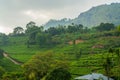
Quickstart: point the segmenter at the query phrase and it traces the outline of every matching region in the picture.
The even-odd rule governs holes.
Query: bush
[[[67,72],[69,71],[63,68],[58,68],[56,69],[55,69],[49,74],[48,75],[46,78],[46,80],[71,80],[71,76],[70,72]]]
[[[3,75],[5,72],[5,71],[0,65],[0,79],[1,79]]]

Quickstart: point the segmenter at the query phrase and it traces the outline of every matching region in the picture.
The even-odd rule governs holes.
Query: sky
[[[93,7],[104,4],[119,3],[120,3],[120,0],[0,0],[0,32],[5,33],[7,34],[12,32],[15,27],[20,26],[24,28],[25,28],[26,24],[30,22],[30,21],[34,21],[36,24],[40,26],[40,25],[44,24],[51,19],[56,19],[58,20],[64,18],[71,18],[71,19],[75,18],[81,13],[88,10]]]

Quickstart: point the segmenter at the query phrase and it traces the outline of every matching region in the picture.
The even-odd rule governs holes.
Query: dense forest
[[[36,23],[32,21],[30,21],[30,22],[26,24],[26,29],[22,29],[24,28],[20,26],[14,27],[13,32],[7,35],[3,33],[0,33],[0,79],[5,80],[73,80],[76,76],[81,75],[87,74],[92,72],[96,72],[101,73],[116,80],[120,80],[120,73],[119,69],[120,65],[120,50],[119,52],[120,44],[120,26],[116,26],[112,23],[101,23],[97,26],[90,28],[85,26],[81,24],[78,24],[72,23],[67,26],[59,25],[60,26],[51,27],[47,29],[44,29],[44,26],[40,26],[36,25]]]

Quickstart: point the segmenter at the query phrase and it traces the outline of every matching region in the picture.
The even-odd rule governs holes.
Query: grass
[[[18,71],[18,72],[22,71],[22,69],[20,65],[17,65],[12,62],[6,58],[2,58],[4,59],[0,59],[0,64],[7,72],[11,72]]]
[[[69,56],[70,66],[70,72],[74,75],[74,74],[82,75],[91,73],[93,71],[104,74],[104,70],[103,70],[102,66],[104,59],[101,59],[108,54],[105,54],[105,52],[107,52],[110,47],[116,48],[117,45],[119,49],[120,37],[107,37],[101,36],[103,37],[91,38],[90,40],[90,35],[92,35],[93,34],[79,35],[81,34],[77,35],[77,33],[75,37],[78,38],[80,35],[84,40],[85,38],[85,42],[75,45],[61,44],[51,48],[41,48],[37,45],[33,45],[29,47],[31,48],[27,48],[26,43],[27,37],[11,37],[9,38],[10,42],[11,43],[6,46],[1,46],[1,48],[7,52],[10,56],[18,60],[19,61],[23,62],[27,62],[31,57],[37,53],[45,53],[49,51],[53,52],[54,53],[59,56],[61,52],[62,53],[67,54],[68,58]],[[1,61],[0,64],[2,66],[8,71],[22,71],[21,68],[22,70],[21,66],[16,65],[12,63],[12,62],[5,58],[4,58],[0,60]],[[102,44],[106,47],[102,49],[100,48],[92,49],[93,46],[98,44]],[[78,59],[75,58],[76,52],[80,52],[78,51],[82,50],[82,56]],[[115,54],[114,56],[110,56],[115,58],[116,56]],[[85,36],[84,38],[82,37]],[[94,54],[93,52],[94,50]],[[95,54],[96,53],[98,54]],[[114,72],[114,69],[113,70]],[[78,75],[75,75],[76,76]]]
[[[82,56],[80,59],[71,61],[71,65],[70,69],[72,74],[74,77],[83,75],[93,73],[91,72],[101,73],[105,75],[105,73],[104,69],[103,64],[107,55],[108,55],[108,53],[103,53],[105,54],[94,54],[90,55],[92,54]],[[114,53],[114,57],[113,54],[109,54],[109,58],[110,57],[114,59],[115,60],[116,60],[116,56],[117,57]],[[114,72],[116,68],[114,68],[116,67],[112,68],[113,74]],[[115,64],[114,65],[115,67]]]

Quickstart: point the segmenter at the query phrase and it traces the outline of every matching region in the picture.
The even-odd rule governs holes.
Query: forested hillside
[[[120,80],[120,0],[0,0],[0,80]]]
[[[89,10],[80,14],[79,16],[74,19],[65,19],[67,18],[60,20],[51,20],[49,21],[44,25],[46,28],[53,27],[60,25],[68,25],[72,23],[79,24],[81,24],[87,27],[93,27],[99,25],[101,23],[112,23],[116,25],[119,25],[120,17],[119,12],[120,14],[120,3],[113,3],[109,5],[106,5],[108,4],[93,7]]]
[[[116,26],[112,23],[101,23],[98,25],[92,28],[86,27],[81,24],[76,24],[72,23],[67,26],[62,26],[62,25],[54,27],[51,27],[47,29],[44,29],[44,26],[40,26],[36,25],[36,23],[32,21],[30,21],[30,22],[26,24],[26,29],[23,29],[23,28],[19,26],[14,28],[12,33],[11,34],[7,35],[3,33],[0,34],[0,49],[1,47],[0,54],[0,79],[5,80],[36,80],[51,80],[55,79],[61,80],[61,77],[63,78],[62,80],[74,80],[74,79],[77,75],[81,75],[88,74],[92,72],[97,72],[113,78],[119,80],[120,76],[119,69],[120,50],[119,52],[120,44],[120,26]],[[9,59],[15,60],[13,61],[18,62],[21,64],[16,64]],[[7,56],[6,58],[4,54],[8,55]],[[58,74],[55,76],[53,75]]]

